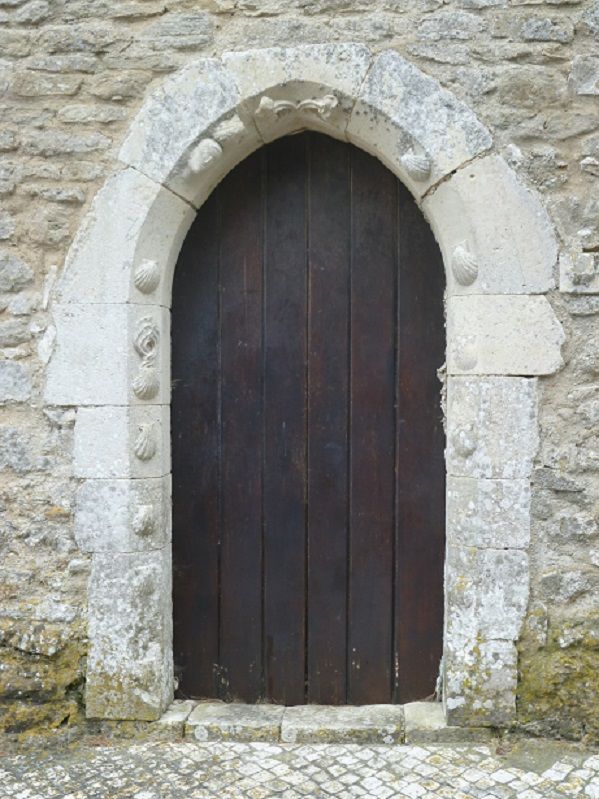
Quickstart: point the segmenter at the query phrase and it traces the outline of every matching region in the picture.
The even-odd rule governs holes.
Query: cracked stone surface
[[[599,798],[599,756],[577,747],[542,741],[522,741],[489,745],[419,746],[335,744],[311,744],[156,742],[112,744],[106,739],[96,739],[96,746],[77,744],[60,750],[6,754],[0,758],[0,799],[171,799],[215,797],[222,799],[244,799],[353,797],[423,799],[559,799],[566,797]]]

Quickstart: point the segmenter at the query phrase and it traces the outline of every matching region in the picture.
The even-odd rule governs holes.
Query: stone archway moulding
[[[171,77],[144,102],[119,153],[123,167],[102,186],[72,245],[51,306],[56,334],[45,390],[46,404],[77,407],[73,472],[78,479],[75,532],[79,547],[92,554],[88,609],[89,651],[86,696],[89,717],[157,719],[173,696],[170,533],[169,326],[172,275],[180,246],[198,208],[229,169],[265,142],[301,129],[314,129],[356,144],[381,159],[412,191],[432,226],[444,256],[448,286],[447,511],[446,598],[444,645],[444,703],[450,723],[504,726],[514,719],[518,637],[528,600],[530,474],[537,445],[537,376],[555,372],[561,365],[562,330],[543,294],[553,287],[558,248],[548,219],[539,201],[492,150],[491,134],[457,98],[391,50],[375,55],[358,43],[247,51],[195,61]]]

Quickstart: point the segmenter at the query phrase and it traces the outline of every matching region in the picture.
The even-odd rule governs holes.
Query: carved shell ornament
[[[188,166],[190,171],[197,174],[208,167],[222,155],[222,147],[218,142],[211,138],[207,138],[200,141],[196,147],[192,151],[189,157]]]
[[[145,294],[149,294],[155,290],[158,286],[161,279],[160,268],[155,260],[144,259],[136,268],[134,272],[134,284],[139,291]]]
[[[432,163],[429,157],[424,154],[417,154],[412,150],[410,150],[401,157],[401,162],[409,175],[416,181],[426,181],[430,176],[432,167]]]
[[[154,424],[140,424],[139,431],[134,444],[134,454],[139,460],[146,461],[150,460],[155,454],[157,450],[157,444]]]
[[[138,508],[133,519],[132,526],[134,533],[139,536],[146,536],[151,534],[156,529],[156,514],[152,505],[143,505]]]
[[[314,113],[324,119],[328,119],[333,111],[339,104],[338,98],[333,95],[325,95],[324,97],[299,101],[275,100],[267,96],[263,96],[260,101],[259,105],[255,112],[255,117],[279,117],[286,113],[293,112],[307,112]]]
[[[141,359],[141,364],[137,374],[133,381],[132,388],[138,398],[146,400],[154,398],[159,390],[159,377],[155,365],[159,340],[159,330],[153,319],[149,317],[144,317],[139,322],[134,341],[134,347]]]
[[[452,437],[452,441],[455,451],[463,458],[469,458],[476,451],[478,444],[478,438],[476,430],[472,424],[468,424],[456,430]]]
[[[133,381],[133,390],[137,397],[141,399],[148,400],[154,398],[157,394],[159,390],[159,379],[156,370],[152,366],[142,365]]]
[[[475,258],[464,244],[459,244],[454,250],[451,261],[452,270],[458,283],[465,286],[471,285],[476,279],[478,275],[478,264]]]

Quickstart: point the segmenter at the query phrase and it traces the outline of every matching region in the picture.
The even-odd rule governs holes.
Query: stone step
[[[286,707],[270,704],[257,704],[251,705],[238,703],[181,701],[174,703],[158,724],[171,732],[176,729],[188,739],[201,742],[214,741],[305,743],[341,743],[382,744],[451,743],[487,741],[495,734],[490,728],[464,728],[447,726],[440,703],[418,702],[404,705],[324,706],[313,705]]]

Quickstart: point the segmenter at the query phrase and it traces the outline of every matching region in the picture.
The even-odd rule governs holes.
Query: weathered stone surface
[[[255,123],[263,139],[269,141],[306,127],[343,138],[355,100],[372,58],[370,50],[362,45],[346,44],[342,45],[314,45],[296,48],[276,48],[238,53],[225,53],[222,61],[231,72],[240,91],[243,107]],[[265,97],[275,102],[272,110],[262,110],[261,103]],[[328,98],[334,98],[334,107],[311,105],[321,103]],[[276,104],[291,103],[291,108]]]
[[[80,87],[82,82],[81,78],[71,75],[47,75],[36,72],[23,72],[16,75],[12,88],[16,95],[24,97],[33,97],[57,95],[72,95],[76,94]]]
[[[473,547],[459,547],[450,543],[447,548],[446,569],[446,602],[451,611],[446,619],[446,635],[449,640],[465,639],[469,641],[498,639],[514,641],[518,639],[529,597],[528,555],[520,550],[498,549],[481,549]]]
[[[445,695],[444,702],[448,724],[475,726],[505,727],[513,724],[516,713],[517,651],[513,642],[503,640],[481,641],[467,641],[461,638],[456,641],[448,639],[445,646]]]
[[[448,383],[447,460],[448,473],[453,476],[497,478],[521,478],[530,476],[533,461],[538,445],[536,383],[534,379],[511,377],[450,377]]]
[[[34,274],[31,268],[19,257],[7,251],[2,251],[0,254],[0,292],[17,292],[31,284],[33,280]]]
[[[144,31],[143,38],[148,39],[154,49],[178,49],[201,50],[213,40],[213,22],[209,14],[204,11],[197,11],[188,13],[173,13],[160,19],[153,23]]]
[[[170,547],[154,551],[135,553],[102,553],[93,555],[89,589],[88,630],[90,641],[86,687],[86,712],[88,717],[157,720],[171,701],[173,688],[172,660],[171,571]]]
[[[386,51],[375,59],[361,90],[347,130],[348,139],[374,154],[400,175],[401,179],[416,196],[420,196],[433,184],[465,162],[487,150],[491,144],[490,135],[468,108],[447,92],[433,79],[424,74],[392,51]],[[401,158],[410,151],[428,156],[431,162],[430,176],[416,181],[401,164]]]
[[[75,536],[78,545],[83,552],[140,552],[159,549],[167,544],[170,539],[170,477],[152,479],[130,480],[123,479],[85,480],[77,490],[75,517]]]
[[[588,252],[571,254],[562,253],[559,260],[560,274],[560,291],[576,294],[599,294],[599,253]]]
[[[25,402],[31,395],[31,380],[27,367],[18,362],[6,361],[0,361],[0,403],[15,401],[18,402]]]
[[[93,123],[108,124],[123,119],[126,115],[125,110],[119,107],[113,106],[102,106],[77,104],[65,106],[58,112],[58,117],[62,122],[66,122],[72,124],[80,124]]]
[[[64,303],[92,302],[119,303],[130,301],[141,304],[162,304],[170,306],[170,290],[174,268],[183,239],[194,216],[193,209],[179,198],[135,170],[127,169],[110,178],[94,199],[92,213],[80,230],[69,250],[58,290],[60,301]],[[144,293],[135,287],[135,269],[145,261],[155,263],[160,272],[159,282],[154,290]]]
[[[312,705],[290,707],[285,709],[281,725],[281,741],[287,743],[301,743],[305,742],[320,743],[398,743],[402,741],[403,733],[403,709],[401,705],[379,705],[348,706],[348,707]]]
[[[96,132],[78,135],[55,130],[56,131],[45,131],[23,137],[23,149],[26,154],[48,157],[66,154],[85,154],[104,149],[110,146],[111,141],[108,137]]]
[[[15,223],[14,218],[8,211],[0,211],[0,240],[7,240],[11,239],[15,230]]]
[[[475,479],[467,477],[450,477],[447,482],[447,522],[446,533],[448,543],[467,547],[514,548],[527,548],[530,538],[530,481],[524,478],[511,480],[495,479]]]
[[[583,56],[577,56],[573,59],[570,77],[570,85],[578,95],[599,95],[599,57]]]
[[[462,743],[468,741],[476,741],[480,742],[489,739],[492,734],[490,730],[482,727],[467,729],[455,726],[448,726],[445,720],[443,706],[438,702],[412,702],[403,705],[405,724],[405,744],[409,744],[452,743]]]
[[[0,322],[0,346],[5,347],[15,347],[31,340],[31,331],[27,320],[21,320],[15,319]]]
[[[447,369],[449,374],[489,374],[534,375],[553,374],[562,366],[561,347],[565,339],[563,329],[546,298],[541,296],[507,295],[451,296],[448,303],[448,346]]]
[[[440,185],[425,200],[423,206],[441,247],[446,265],[449,294],[503,294],[540,293],[554,287],[553,270],[557,260],[556,240],[546,212],[536,196],[523,186],[501,158],[490,156],[478,160],[457,171],[451,178]],[[469,284],[460,283],[452,266],[458,246],[464,249],[471,255],[477,271],[477,277]]]
[[[81,407],[77,413],[74,440],[73,466],[75,477],[96,478],[160,477],[170,472],[170,415],[168,405],[145,406],[111,406]]]
[[[218,60],[206,59],[187,66],[163,84],[144,105],[134,121],[119,154],[120,160],[137,169],[155,181],[169,186],[177,193],[193,202],[199,193],[193,173],[189,174],[187,161],[191,148],[214,125],[233,114],[239,99],[238,91],[230,74]],[[256,132],[249,129],[245,132],[248,138],[247,155],[261,143]]]
[[[281,706],[260,704],[250,705],[234,703],[204,702],[197,705],[190,714],[185,725],[185,736],[200,741],[234,740],[239,741],[279,741],[281,724],[285,708]]]

